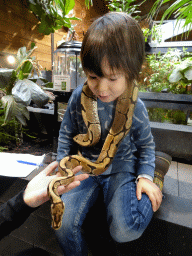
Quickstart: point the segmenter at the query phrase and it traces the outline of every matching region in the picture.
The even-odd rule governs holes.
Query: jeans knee
[[[131,229],[126,230],[122,228],[123,229],[119,228],[115,228],[115,229],[111,227],[110,228],[110,232],[111,236],[116,242],[121,243],[130,242],[135,240],[139,238],[140,238],[144,231],[145,230],[138,230],[140,231]]]

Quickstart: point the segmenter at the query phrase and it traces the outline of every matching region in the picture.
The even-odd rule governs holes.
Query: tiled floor
[[[185,164],[172,161],[171,165],[167,174],[165,177],[164,192],[176,196],[187,198],[189,199],[190,197],[192,200],[192,186],[191,188],[192,180],[192,165]]]
[[[156,218],[157,217],[163,220],[184,226],[192,229],[192,165],[185,164],[176,162],[173,161],[167,174],[165,177],[164,188],[163,190],[165,197],[159,210],[156,214]]]

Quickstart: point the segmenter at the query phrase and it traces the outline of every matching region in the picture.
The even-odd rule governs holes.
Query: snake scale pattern
[[[133,85],[128,87],[122,95],[118,98],[113,123],[107,136],[102,148],[99,156],[96,162],[92,162],[81,155],[74,155],[65,157],[60,161],[58,169],[62,176],[52,180],[48,186],[48,194],[51,200],[51,205],[52,227],[57,230],[61,227],[62,223],[62,219],[65,207],[57,191],[58,186],[63,185],[67,185],[74,181],[74,175],[71,170],[77,166],[82,165],[82,171],[91,175],[99,175],[106,171],[113,159],[120,143],[130,130],[132,123],[132,119],[136,102],[137,102],[138,92],[138,88],[135,82]],[[100,123],[97,110],[97,98],[92,92],[89,87],[85,82],[81,95],[81,108],[83,119],[87,128],[87,134],[80,134],[76,135],[73,139],[77,144],[84,147],[88,147],[93,146],[99,142],[101,134],[101,130]]]

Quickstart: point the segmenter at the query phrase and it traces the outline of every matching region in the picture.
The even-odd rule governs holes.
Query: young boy
[[[155,164],[155,148],[148,118],[147,112],[142,101],[138,98],[132,117],[132,124],[129,133],[125,136],[120,144],[111,164],[105,172],[97,176],[91,176],[78,187],[68,193],[63,195],[62,199],[65,203],[66,208],[63,218],[63,225],[56,233],[65,256],[83,256],[87,255],[87,247],[81,232],[81,228],[87,213],[96,200],[100,190],[104,191],[103,192],[107,215],[108,224],[111,236],[117,242],[127,242],[139,238],[149,223],[155,211],[159,208],[162,200],[162,194],[160,189],[153,183]],[[118,98],[124,95],[127,88],[132,88],[138,78],[144,58],[144,41],[142,32],[137,22],[125,13],[108,13],[94,22],[87,31],[82,44],[81,57],[83,68],[87,77],[86,85],[97,99],[97,108],[101,129],[101,137],[99,141],[95,146],[89,147],[81,147],[80,149],[82,156],[94,162],[97,160],[110,129],[113,123]],[[81,106],[81,94],[83,86],[79,86],[73,93],[69,101],[67,110],[63,119],[60,130],[58,149],[58,161],[67,156],[77,153],[78,145],[74,142],[73,137],[79,134],[86,134],[87,128],[82,117]],[[130,103],[133,100],[130,94]],[[121,119],[118,124],[121,125]]]

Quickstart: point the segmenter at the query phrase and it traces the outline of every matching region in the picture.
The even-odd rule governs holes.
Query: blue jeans
[[[87,246],[82,234],[81,228],[84,221],[89,210],[93,205],[98,197],[99,191],[101,188],[103,190],[105,207],[106,207],[108,225],[111,236],[116,241],[122,243],[134,240],[140,237],[152,218],[153,212],[151,202],[146,194],[142,194],[142,198],[139,202],[136,197],[136,190],[135,177],[134,173],[124,172],[117,173],[108,175],[92,176],[82,182],[80,186],[61,196],[66,206],[62,226],[56,233],[58,239],[65,256],[87,256]]]

